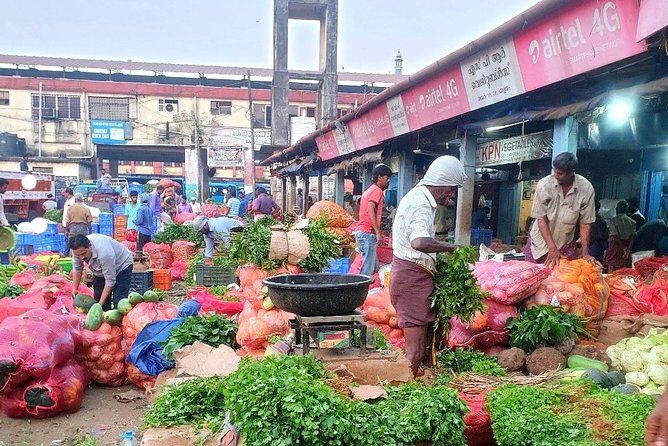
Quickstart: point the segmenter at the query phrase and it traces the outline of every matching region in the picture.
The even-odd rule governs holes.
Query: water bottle
[[[121,441],[120,445],[123,446],[138,446],[138,444],[135,438],[134,433],[133,431],[127,431],[123,433],[121,437]]]

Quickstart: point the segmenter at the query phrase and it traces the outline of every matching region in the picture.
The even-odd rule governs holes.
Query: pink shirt
[[[384,193],[382,189],[375,184],[373,184],[362,194],[360,205],[358,231],[369,233],[375,232],[369,218],[368,211],[369,202],[372,202],[376,204],[376,213],[377,227],[380,227],[382,212]]]

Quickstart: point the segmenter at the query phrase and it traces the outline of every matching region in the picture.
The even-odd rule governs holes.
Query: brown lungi
[[[435,321],[435,313],[431,310],[429,298],[434,288],[433,275],[428,269],[416,263],[393,257],[390,280],[390,294],[392,304],[396,310],[399,328],[405,328],[423,326]]]

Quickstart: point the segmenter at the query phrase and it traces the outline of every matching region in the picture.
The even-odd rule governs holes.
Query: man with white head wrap
[[[418,374],[420,365],[424,362],[429,363],[430,355],[426,355],[433,336],[433,323],[436,317],[430,307],[429,297],[434,289],[433,279],[436,264],[435,253],[453,251],[457,246],[435,239],[434,219],[437,205],[452,206],[457,194],[457,189],[463,185],[466,178],[462,164],[457,158],[450,156],[441,156],[432,162],[423,179],[403,197],[398,206],[392,230],[393,258],[390,282],[391,301],[397,312],[398,324],[404,331],[406,356],[410,360],[414,375]]]
[[[227,248],[230,242],[230,233],[233,228],[243,226],[242,220],[228,217],[207,218],[203,216],[198,216],[192,223],[192,227],[203,235],[205,243],[205,264],[211,264],[214,253],[214,245],[216,241],[222,241]]]

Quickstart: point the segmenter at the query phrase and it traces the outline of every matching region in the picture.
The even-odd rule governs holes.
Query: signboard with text
[[[237,167],[244,167],[243,152],[243,148],[240,146],[234,146],[212,147],[207,147],[207,167],[214,167],[226,168]]]
[[[91,137],[91,141],[96,144],[107,144],[112,145],[125,144],[125,127],[126,123],[123,121],[110,121],[90,120]]]
[[[233,146],[250,147],[251,143],[251,128],[229,127],[224,128],[218,128],[213,130],[210,138],[212,146]],[[257,128],[253,130],[255,150],[259,150],[262,145],[271,145],[271,129]]]
[[[553,144],[552,131],[548,130],[543,132],[499,140],[484,143],[477,146],[476,155],[476,167],[489,167],[515,163],[522,161],[536,160],[551,157]]]

